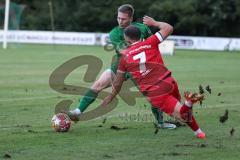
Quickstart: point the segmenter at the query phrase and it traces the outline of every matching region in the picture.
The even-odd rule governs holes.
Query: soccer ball
[[[55,115],[54,115],[52,119],[52,125],[53,129],[57,132],[66,132],[70,129],[71,125],[71,121],[68,115],[64,113],[59,113]]]

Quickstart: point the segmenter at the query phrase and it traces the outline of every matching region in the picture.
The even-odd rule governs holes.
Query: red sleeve
[[[126,62],[125,57],[123,54],[120,59],[120,61],[118,67],[118,72],[120,72],[125,73],[126,71]]]
[[[146,39],[146,42],[155,46],[159,46],[157,45],[159,44],[164,40],[161,35],[160,32],[156,32],[155,34]]]

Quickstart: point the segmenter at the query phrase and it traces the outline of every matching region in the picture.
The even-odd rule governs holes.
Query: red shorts
[[[173,113],[175,107],[177,102],[180,102],[181,98],[181,96],[179,92],[177,83],[174,78],[170,76],[163,80],[164,83],[160,83],[158,86],[159,89],[152,91],[151,94],[147,95],[146,95],[148,100],[154,107],[158,108],[162,111],[170,115]],[[152,96],[149,96],[150,95]]]

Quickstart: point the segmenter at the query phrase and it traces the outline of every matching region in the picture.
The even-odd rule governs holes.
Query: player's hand
[[[155,26],[156,22],[153,18],[148,16],[144,16],[143,19],[143,23],[148,26]]]

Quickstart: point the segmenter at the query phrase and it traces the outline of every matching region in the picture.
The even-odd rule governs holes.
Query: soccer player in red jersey
[[[161,54],[158,48],[158,44],[164,41],[173,31],[173,27],[167,23],[155,21],[153,18],[146,16],[143,19],[144,24],[150,26],[154,26],[159,28],[158,32],[148,38],[144,42],[140,38],[141,32],[137,27],[133,26],[129,26],[124,29],[124,35],[125,39],[130,45],[127,49],[122,51],[122,55],[115,80],[114,80],[112,89],[112,93],[104,99],[101,105],[105,106],[106,105],[111,102],[114,97],[118,94],[125,79],[123,73],[128,72],[132,75],[132,79],[138,87],[142,93],[152,105],[158,108],[169,115],[174,117],[186,123],[194,132],[197,138],[205,138],[205,134],[199,127],[192,113],[192,105],[197,102],[203,100],[203,95],[194,93],[186,92],[184,94],[186,100],[184,104],[180,104],[181,97],[179,92],[177,83],[171,75],[171,71],[166,68],[162,59]]]
[[[120,56],[119,51],[120,50],[124,47],[125,47],[124,30],[127,26],[131,25],[135,26],[139,28],[141,32],[141,39],[145,39],[152,35],[151,31],[150,30],[147,25],[141,23],[135,22],[133,22],[134,9],[132,5],[128,4],[124,4],[119,7],[117,12],[117,16],[118,26],[114,27],[109,34],[110,40],[114,47],[116,51],[116,54],[114,60],[111,65],[110,69],[105,70],[101,75],[97,81],[95,81],[91,87],[82,98],[77,108],[68,112],[68,116],[74,121],[79,121],[81,114],[95,101],[98,96],[99,92],[100,92],[104,89],[110,87],[113,80],[117,71]],[[153,114],[156,119],[157,125],[161,128],[172,129],[176,128],[176,125],[169,123],[164,122],[163,117],[163,113],[158,109],[152,106],[151,109]],[[126,79],[128,79],[128,74],[126,74]]]

